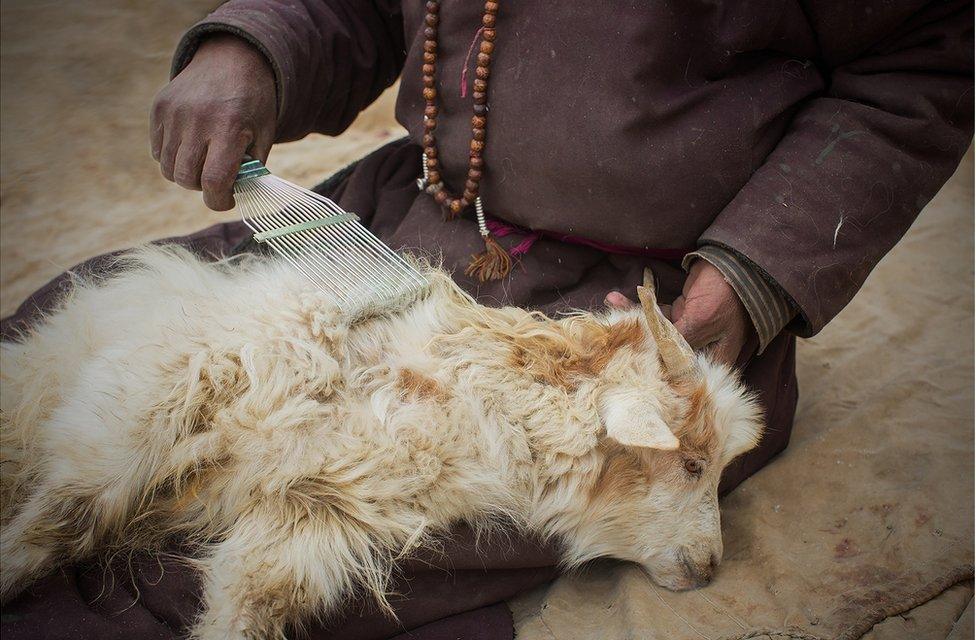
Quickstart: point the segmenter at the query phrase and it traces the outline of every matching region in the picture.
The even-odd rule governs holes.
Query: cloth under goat
[[[441,224],[441,211],[431,199],[419,197],[415,182],[419,166],[419,149],[405,139],[384,146],[314,188],[357,215],[389,246],[439,261],[482,305],[520,305],[550,314],[599,307],[607,291],[614,289],[633,294],[647,266],[654,271],[661,300],[668,303],[679,295],[686,274],[677,260],[657,260],[640,256],[607,254],[591,247],[544,238],[514,266],[516,277],[486,284],[463,274],[472,254],[481,250],[475,219],[468,217],[449,225]],[[444,541],[440,552],[405,559],[398,568],[391,603],[399,619],[393,620],[364,601],[351,601],[345,609],[326,620],[309,624],[301,637],[315,639],[376,640],[393,637],[429,640],[456,638],[495,640],[513,637],[512,616],[504,602],[524,590],[552,580],[558,573],[559,543],[544,544],[509,531],[481,541],[462,525]],[[185,634],[198,609],[199,585],[194,571],[170,554],[138,553],[62,567],[33,585],[4,608],[1,630],[6,638],[28,639],[41,638],[177,638]],[[782,333],[760,354],[741,361],[743,379],[759,396],[766,413],[766,429],[759,447],[728,466],[719,492],[726,495],[788,445],[796,405],[795,338]],[[189,236],[164,240],[213,258],[260,249],[242,223],[232,222],[213,226]],[[12,340],[54,306],[71,282],[65,273],[29,297],[0,327],[3,339]],[[113,262],[107,254],[80,264],[74,271],[90,277],[110,277]]]

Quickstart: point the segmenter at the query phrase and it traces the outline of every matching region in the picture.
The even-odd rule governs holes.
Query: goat
[[[288,266],[263,256],[208,264],[178,247],[153,247],[123,256],[120,274],[98,283],[78,281],[60,307],[17,341],[0,344],[3,390],[0,417],[2,488],[0,597],[5,601],[56,564],[80,560],[112,548],[157,548],[176,537],[198,543],[204,591],[202,613],[191,631],[196,638],[272,638],[313,615],[327,615],[354,592],[370,593],[382,607],[396,559],[419,549],[461,521],[484,533],[504,522],[543,539],[559,541],[567,569],[603,555],[639,563],[663,587],[686,590],[708,582],[723,553],[716,488],[724,465],[756,444],[762,428],[759,406],[732,370],[694,353],[658,309],[650,279],[638,291],[642,307],[553,318],[518,308],[489,308],[478,304],[437,268],[423,267],[431,283],[428,294],[401,310],[353,324]]]

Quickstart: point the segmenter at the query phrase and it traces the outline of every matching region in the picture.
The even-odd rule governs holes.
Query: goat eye
[[[684,466],[685,470],[690,474],[699,477],[704,469],[704,461],[696,458],[685,459]]]

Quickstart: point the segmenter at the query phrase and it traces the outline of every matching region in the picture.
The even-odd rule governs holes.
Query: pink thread
[[[491,233],[500,238],[507,236],[513,233],[518,233],[518,229],[495,218],[486,218],[486,226]]]
[[[578,236],[542,230],[531,231],[523,229],[494,218],[486,218],[486,225],[490,232],[500,238],[513,234],[524,235],[524,239],[507,251],[513,257],[519,257],[526,254],[531,248],[535,242],[544,237],[571,244],[586,246],[611,254],[640,256],[668,260],[679,260],[695,248],[643,248],[609,244]]]
[[[509,249],[509,253],[511,257],[516,258],[521,256],[527,254],[537,240],[542,237],[540,233],[533,233],[528,235],[527,235],[523,241]]]
[[[484,28],[482,25],[476,32],[468,50],[462,69],[460,80],[460,98],[466,98],[467,92],[467,76],[469,63],[475,46]]]

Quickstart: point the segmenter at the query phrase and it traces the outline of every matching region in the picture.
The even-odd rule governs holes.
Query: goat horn
[[[649,269],[644,270],[644,285],[637,288],[637,293],[646,317],[649,329],[656,343],[666,376],[673,381],[700,378],[700,372],[693,350],[671,322],[663,314],[657,304],[653,275]]]

